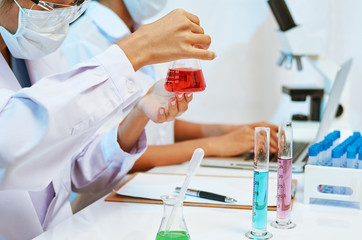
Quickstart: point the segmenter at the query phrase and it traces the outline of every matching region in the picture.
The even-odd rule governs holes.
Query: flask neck
[[[187,229],[183,213],[183,202],[179,203],[177,197],[177,195],[168,195],[166,196],[162,196],[163,204],[163,216],[160,227],[158,233],[162,235],[169,234],[180,234],[185,236],[186,237],[181,239],[189,239],[188,229]]]

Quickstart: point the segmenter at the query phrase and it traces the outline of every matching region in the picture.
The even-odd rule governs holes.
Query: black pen
[[[229,197],[217,194],[204,191],[191,189],[187,189],[186,194],[187,195],[203,198],[212,200],[224,202],[229,203],[233,203],[238,201],[234,199]],[[181,188],[182,187],[176,187],[175,190],[178,194],[180,192]]]

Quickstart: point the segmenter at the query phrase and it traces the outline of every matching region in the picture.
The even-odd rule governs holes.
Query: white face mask
[[[163,9],[166,4],[167,0],[123,0],[130,14],[135,22],[139,23],[146,19],[151,17],[155,15],[160,11]]]
[[[15,2],[19,7],[19,12],[18,27],[15,34],[10,33],[8,30],[1,26],[0,27],[0,32],[9,50],[14,57],[24,59],[36,59],[44,56],[56,50],[61,44],[65,38],[68,32],[70,22],[75,20],[80,14],[80,7],[84,11],[88,2],[88,0],[84,6],[75,6],[56,9],[49,11],[30,10],[21,8],[17,2]]]

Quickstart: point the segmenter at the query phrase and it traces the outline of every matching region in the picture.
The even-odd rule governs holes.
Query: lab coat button
[[[135,90],[135,86],[133,82],[129,80],[126,81],[126,86],[128,90],[130,93],[134,91]]]

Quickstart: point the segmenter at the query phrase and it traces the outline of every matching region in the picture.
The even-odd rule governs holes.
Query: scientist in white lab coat
[[[21,88],[20,84],[28,86],[22,77],[22,67],[20,59],[38,58],[50,53],[60,46],[68,31],[69,23],[75,20],[86,8],[89,0],[47,2],[34,0],[0,0],[0,94],[0,239],[30,239],[69,216],[71,212],[68,196],[62,194],[70,191],[70,174],[75,174],[79,171],[87,177],[92,177],[94,169],[101,173],[109,170],[113,160],[121,158],[123,162],[118,168],[127,167],[127,159],[133,161],[145,150],[145,140],[143,129],[149,119],[158,122],[170,121],[187,109],[188,103],[192,97],[184,96],[181,101],[164,92],[162,84],[158,83],[142,98],[136,103],[140,94],[139,87],[134,79],[134,72],[143,66],[149,64],[183,58],[213,59],[215,54],[207,49],[210,43],[210,37],[204,34],[197,17],[182,10],[174,11],[157,22],[143,27],[128,37],[123,39],[95,58],[78,66],[70,71],[48,77],[31,87]],[[107,120],[124,109],[130,108],[137,103],[121,124],[108,132],[97,131]],[[70,159],[94,158],[96,162],[92,166],[80,164],[73,170]],[[194,45],[202,46],[206,49],[195,49]],[[160,104],[166,100],[166,109]],[[105,148],[111,141],[113,147]]]
[[[27,67],[31,70],[29,74],[32,82],[36,82],[41,78],[48,75],[61,72],[97,55],[121,39],[129,35],[141,25],[143,21],[159,12],[166,4],[166,0],[101,0],[97,1],[91,1],[85,13],[75,22],[71,25],[69,33],[62,45],[56,52],[39,59],[27,60]],[[203,124],[185,121],[178,119],[177,120],[159,124],[149,122],[146,128],[146,132],[148,147],[146,151],[134,164],[132,171],[140,171],[147,170],[155,166],[178,164],[189,160],[195,148],[202,147],[205,151],[205,156],[230,156],[237,155],[252,149],[254,145],[254,127],[259,126],[271,127],[271,147],[277,150],[277,136],[278,126],[263,122],[248,124],[233,125],[229,124]],[[111,184],[107,187],[98,184],[93,186],[91,191],[74,190],[84,193],[76,199],[73,210],[78,210],[102,196],[112,189]],[[136,77],[145,92],[149,89],[157,78],[157,66],[149,65],[137,70]]]

